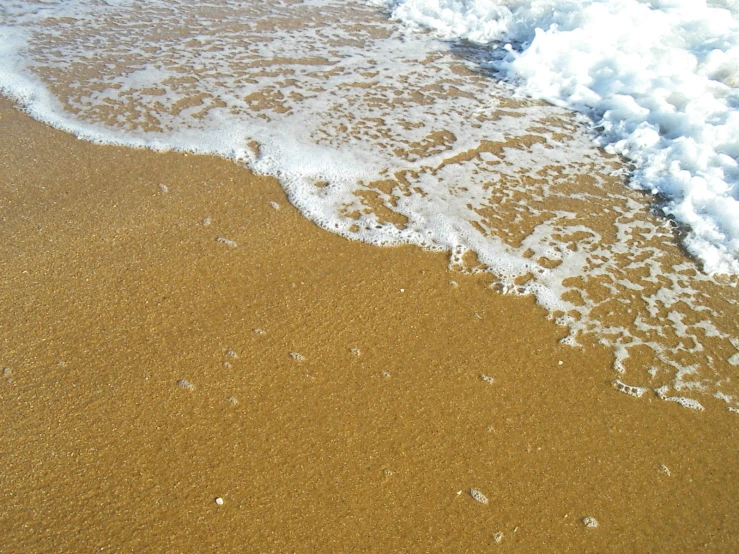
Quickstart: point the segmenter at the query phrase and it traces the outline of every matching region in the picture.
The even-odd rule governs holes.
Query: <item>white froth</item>
[[[394,18],[414,28],[429,28],[445,39],[463,39],[490,46],[488,63],[516,82],[523,93],[588,114],[595,122],[599,143],[632,160],[636,166],[631,183],[663,198],[663,211],[692,230],[684,243],[710,273],[739,273],[739,21],[739,5],[717,1],[710,5],[701,0],[387,0]]]
[[[704,411],[704,406],[696,400],[688,397],[678,396],[668,396],[667,392],[670,388],[665,386],[660,388],[655,391],[660,399],[667,401],[676,403],[686,408],[698,411]]]
[[[628,385],[618,380],[614,381],[614,388],[620,392],[633,396],[640,399],[647,390],[646,388]]]

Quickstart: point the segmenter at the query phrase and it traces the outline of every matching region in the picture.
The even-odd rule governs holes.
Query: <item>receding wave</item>
[[[739,274],[739,67],[739,3],[728,0],[707,4],[693,0],[465,0],[376,0],[392,9],[393,17],[413,28],[427,28],[447,39],[466,39],[484,47],[487,55],[483,63],[516,82],[521,93],[587,114],[595,120],[599,135],[596,142],[636,164],[629,184],[661,196],[661,209],[689,229],[682,242],[709,273]]]
[[[36,118],[92,141],[160,149],[175,149],[225,156],[280,180],[292,203],[311,221],[342,236],[384,246],[407,244],[449,252],[452,271],[489,272],[493,289],[514,294],[533,294],[556,322],[570,329],[565,342],[574,346],[600,341],[612,349],[617,390],[654,390],[660,396],[693,407],[709,395],[718,396],[734,410],[739,406],[739,391],[731,378],[739,362],[737,276],[710,276],[682,252],[677,239],[684,229],[650,212],[650,198],[625,186],[629,171],[620,158],[595,146],[586,121],[565,108],[514,96],[510,85],[499,81],[484,67],[488,50],[472,45],[440,41],[425,33],[407,33],[373,5],[333,0],[238,2],[96,0],[89,2],[18,2],[0,8],[0,88]]]

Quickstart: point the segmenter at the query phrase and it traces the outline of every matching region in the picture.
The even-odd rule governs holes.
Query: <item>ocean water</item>
[[[737,182],[739,51],[739,8],[732,2],[605,0],[477,0],[341,0],[197,1],[70,0],[10,1],[0,4],[0,90],[37,119],[93,142],[218,155],[279,179],[292,203],[309,219],[329,231],[381,246],[408,244],[449,253],[451,271],[489,273],[497,292],[532,295],[569,334],[563,341],[575,347],[598,341],[613,350],[614,389],[642,399],[647,393],[697,410],[709,405],[739,410],[739,186]]]

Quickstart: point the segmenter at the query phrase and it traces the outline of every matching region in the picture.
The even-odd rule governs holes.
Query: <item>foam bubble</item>
[[[668,396],[667,392],[670,388],[665,386],[656,390],[658,397],[663,400],[676,403],[686,408],[698,411],[704,411],[705,409],[701,403],[694,399],[688,397],[676,396]]]
[[[642,387],[637,387],[628,385],[618,380],[614,381],[614,388],[619,391],[634,397],[639,398],[648,390]]]

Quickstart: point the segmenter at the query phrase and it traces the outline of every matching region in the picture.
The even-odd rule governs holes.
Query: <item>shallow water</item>
[[[372,5],[324,0],[246,4],[239,2],[139,2],[106,0],[95,2],[16,2],[2,9],[0,87],[36,118],[95,142],[206,153],[231,158],[259,173],[278,177],[293,204],[308,218],[329,231],[378,245],[412,244],[449,253],[453,271],[489,272],[493,289],[516,294],[533,294],[556,322],[571,330],[565,341],[575,347],[599,340],[614,351],[614,386],[623,392],[646,391],[695,409],[716,395],[732,409],[739,409],[739,387],[732,381],[739,363],[737,276],[710,276],[681,251],[680,235],[691,231],[650,212],[651,198],[626,186],[630,167],[595,146],[587,120],[561,107],[516,96],[511,85],[498,81],[486,67],[487,47],[440,41],[424,33],[409,33]]]

